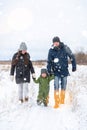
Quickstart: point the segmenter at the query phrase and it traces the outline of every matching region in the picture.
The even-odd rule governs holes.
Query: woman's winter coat
[[[14,75],[15,70],[16,70],[15,79],[16,77],[16,82],[17,84],[21,83],[30,82],[30,72],[33,73],[34,73],[34,69],[31,60],[30,62],[30,57],[28,53],[22,54],[20,50],[19,52],[15,53],[12,59],[11,70],[10,75]]]
[[[76,69],[76,61],[74,56],[72,52],[69,47],[65,45],[61,42],[60,41],[60,46],[58,47],[54,47],[54,46],[49,50],[48,57],[48,62],[47,67],[48,73],[52,73],[53,72],[55,76],[57,76],[64,77],[69,75],[68,66],[68,57],[69,57],[72,64],[72,71],[75,71]]]

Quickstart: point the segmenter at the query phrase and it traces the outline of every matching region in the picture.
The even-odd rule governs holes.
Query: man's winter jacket
[[[14,75],[15,70],[16,68],[16,74],[15,75],[16,79],[16,83],[18,84],[21,83],[30,82],[30,72],[33,73],[34,73],[34,69],[31,60],[30,62],[30,57],[28,53],[23,54],[19,51],[20,52],[15,53],[12,59],[11,70],[10,75]]]
[[[72,65],[72,71],[75,71],[76,69],[76,61],[74,56],[72,52],[69,47],[65,45],[61,42],[60,43],[59,47],[54,47],[54,46],[49,50],[48,57],[48,62],[47,67],[48,73],[52,73],[53,70],[54,75],[57,76],[64,77],[69,75],[68,66],[68,56],[70,58]]]

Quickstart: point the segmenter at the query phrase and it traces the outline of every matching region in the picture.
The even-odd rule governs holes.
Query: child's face
[[[42,73],[41,75],[44,79],[47,75],[46,73]]]

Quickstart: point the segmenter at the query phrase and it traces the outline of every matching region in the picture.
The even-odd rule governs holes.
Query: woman
[[[30,72],[31,72],[33,76],[35,72],[31,61],[30,60],[30,56],[28,52],[27,51],[27,47],[25,43],[23,42],[20,44],[19,51],[14,54],[12,60],[11,67],[10,76],[11,74],[11,79],[15,78],[14,77],[14,73],[16,69],[15,80],[16,78],[16,83],[18,84],[19,96],[19,102],[20,100],[22,104],[24,100],[25,101],[28,101],[28,84],[30,81]]]

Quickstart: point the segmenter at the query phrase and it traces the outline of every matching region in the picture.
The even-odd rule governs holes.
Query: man
[[[51,74],[53,70],[53,72],[55,77],[54,80],[54,97],[55,103],[54,108],[58,108],[59,107],[59,103],[62,104],[64,104],[65,94],[66,87],[67,83],[67,76],[69,75],[68,66],[68,57],[69,57],[72,64],[72,71],[76,71],[76,61],[74,56],[72,52],[68,46],[64,45],[65,44],[61,42],[59,38],[60,37],[54,37],[53,39],[53,43],[52,47],[49,51],[48,56],[48,60],[47,69],[49,74]],[[61,80],[61,88],[60,97],[59,94],[59,83]]]
[[[22,104],[23,102],[24,101],[28,101],[28,84],[30,81],[30,72],[31,72],[33,76],[35,72],[31,61],[30,60],[30,56],[28,52],[27,51],[27,47],[25,43],[26,42],[22,42],[20,45],[18,52],[15,53],[12,59],[11,67],[10,76],[11,74],[11,79],[15,78],[14,77],[14,73],[16,69],[16,74],[15,76],[17,85],[18,83],[19,96],[19,100]]]

